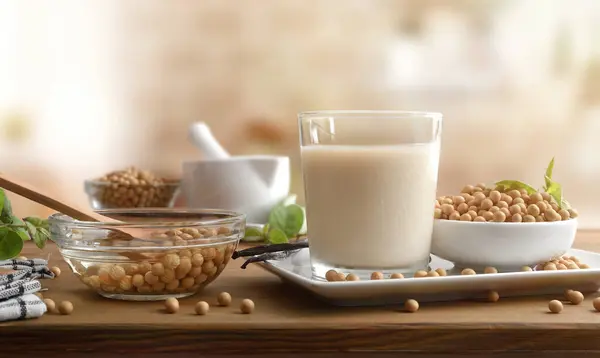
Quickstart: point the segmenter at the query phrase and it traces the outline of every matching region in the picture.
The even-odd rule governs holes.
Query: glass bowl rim
[[[181,186],[181,179],[163,179],[164,181],[163,183],[155,184],[144,184],[130,185],[133,187],[138,186],[161,187],[177,187]],[[84,181],[85,186],[93,185],[91,186],[105,187],[113,185],[114,183],[109,181],[105,181],[97,179],[88,179]]]
[[[136,228],[141,229],[164,228],[169,228],[185,226],[202,227],[220,225],[232,224],[245,221],[246,214],[227,210],[217,209],[167,208],[118,208],[110,209],[93,210],[97,213],[103,215],[109,213],[115,214],[122,213],[144,213],[165,214],[174,213],[206,215],[223,215],[227,217],[201,221],[190,219],[183,219],[180,221],[131,221],[121,222],[117,221],[105,222],[80,221],[61,213],[52,214],[48,219],[49,225],[55,224],[61,226],[74,226],[78,228],[100,229],[113,228]]]

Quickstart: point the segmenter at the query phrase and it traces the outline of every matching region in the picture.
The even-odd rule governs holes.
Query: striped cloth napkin
[[[42,259],[33,259],[27,260],[14,259],[8,260],[0,261],[0,269],[4,269],[13,270],[10,273],[0,274],[0,322],[4,321],[17,320],[41,317],[47,310],[46,305],[35,293],[41,290],[42,286],[38,279],[49,278],[54,278],[54,274],[49,269],[47,265],[47,261]]]

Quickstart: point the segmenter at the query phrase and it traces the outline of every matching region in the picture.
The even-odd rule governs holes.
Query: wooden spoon
[[[61,200],[56,199],[44,193],[21,181],[4,174],[0,174],[0,187],[64,214],[81,221],[115,223],[122,223],[122,222],[97,213],[89,209],[83,209]],[[143,260],[149,258],[145,255],[132,252],[118,252],[122,255],[128,257],[133,260]],[[119,239],[134,239],[135,233],[125,232],[122,230],[107,228],[119,234]]]
[[[0,187],[38,203],[59,212],[81,221],[104,222],[118,223],[121,222],[113,219],[96,213],[91,210],[81,209],[74,205],[67,204],[66,202],[55,199],[39,190],[35,189],[31,186],[21,181],[11,177],[6,174],[0,174]]]

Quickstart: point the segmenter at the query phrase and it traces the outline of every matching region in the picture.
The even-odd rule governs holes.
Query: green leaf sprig
[[[554,157],[548,166],[544,177],[545,181],[545,184],[543,188],[550,196],[554,199],[561,209],[565,208],[566,209],[570,209],[571,205],[564,199],[563,194],[562,186],[558,183],[552,180],[552,176],[554,167]]]
[[[268,223],[264,225],[262,230],[255,227],[250,226],[246,228],[244,241],[251,242],[259,242],[266,241],[272,244],[276,244],[287,243],[291,239],[306,233],[306,221],[305,208],[295,203],[297,195],[291,195],[274,207],[271,211],[268,219]]]
[[[14,258],[20,254],[24,245],[24,241],[33,240],[38,248],[43,249],[47,240],[50,238],[49,228],[47,220],[36,217],[28,217],[21,219],[15,216],[12,211],[12,206],[4,191],[0,188],[0,260],[4,260]]]
[[[549,194],[559,207],[561,209],[570,209],[571,207],[569,203],[564,199],[563,194],[562,186],[552,179],[555,162],[555,158],[552,158],[545,172],[544,179],[545,184],[542,189]],[[503,188],[504,190],[513,189],[525,189],[530,195],[539,191],[532,186],[517,180],[504,180],[496,183],[496,186]]]
[[[533,194],[538,191],[537,190],[531,186],[527,184],[517,180],[504,180],[496,183],[494,184],[498,187],[502,187],[504,191],[505,190],[514,189],[525,189],[529,195]]]

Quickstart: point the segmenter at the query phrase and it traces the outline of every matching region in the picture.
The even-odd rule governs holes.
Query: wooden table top
[[[165,354],[210,352],[215,354],[268,353],[372,352],[386,351],[432,353],[579,351],[600,352],[600,314],[593,311],[590,294],[580,306],[566,305],[561,314],[547,314],[548,297],[536,297],[501,299],[498,303],[462,302],[423,304],[417,314],[404,313],[397,307],[341,308],[322,303],[305,291],[284,282],[254,264],[244,271],[240,269],[241,259],[231,262],[220,277],[203,292],[180,301],[181,308],[178,314],[164,314],[162,302],[127,302],[101,298],[78,281],[62,260],[55,246],[51,245],[42,252],[32,246],[27,246],[23,254],[29,257],[41,257],[51,252],[50,264],[59,266],[64,272],[56,280],[43,280],[43,285],[50,289],[43,295],[56,301],[69,300],[74,304],[74,312],[68,316],[49,314],[37,319],[0,324],[1,337],[10,344],[3,345],[2,353],[44,353],[46,357],[52,352],[118,353],[139,354],[161,353]],[[600,252],[600,231],[586,231],[578,234],[575,247]],[[254,313],[249,315],[239,314],[239,302],[244,298],[250,298],[257,304]],[[221,290],[231,293],[234,303],[229,307],[216,307],[216,296]],[[208,316],[193,315],[194,303],[204,299],[212,305]],[[45,342],[37,345],[31,342]]]

